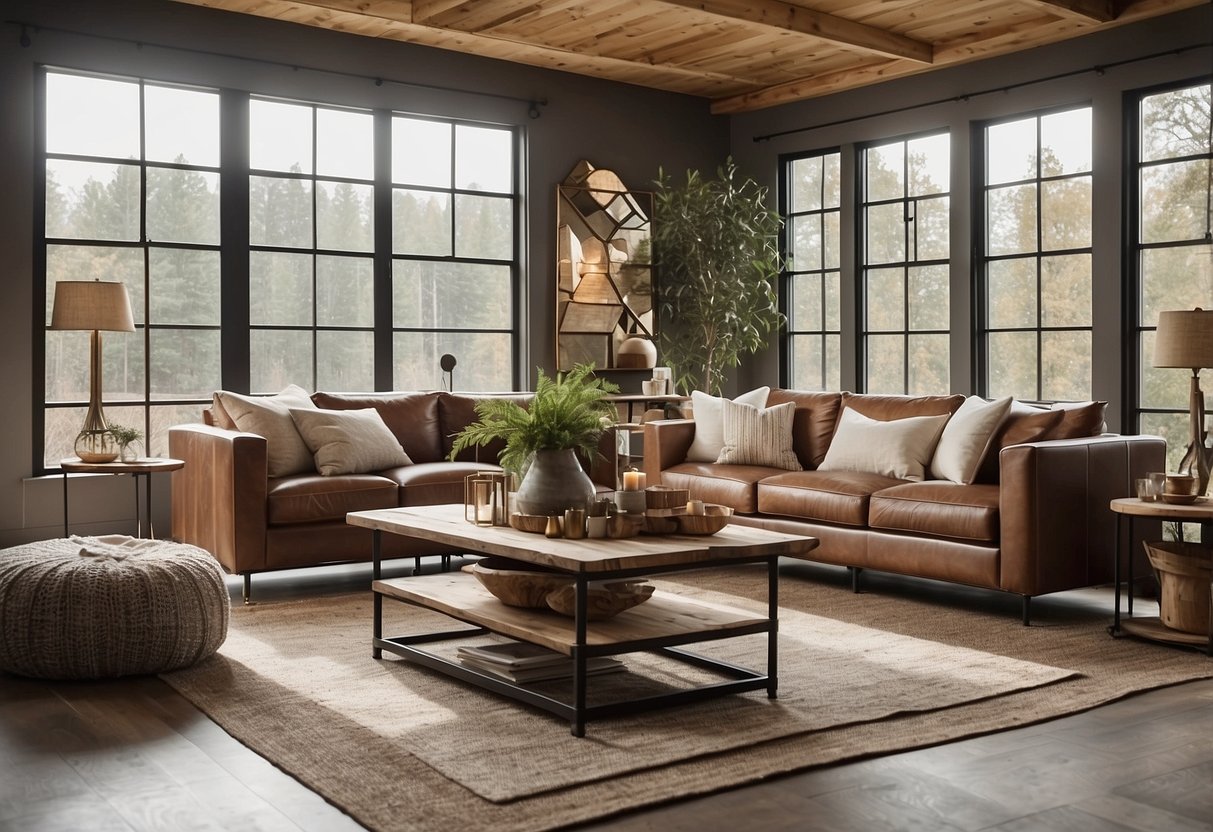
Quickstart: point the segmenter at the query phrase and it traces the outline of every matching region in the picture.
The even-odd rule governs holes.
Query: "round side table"
[[[168,458],[147,458],[128,462],[86,463],[75,456],[60,461],[63,478],[64,537],[69,537],[68,475],[75,473],[87,473],[117,475],[131,474],[135,487],[136,533],[138,537],[154,538],[154,531],[152,525],[152,489],[151,474],[174,471],[183,468],[185,464],[183,460]],[[139,492],[139,479],[142,475],[146,480],[145,486],[147,523],[147,535],[143,529],[143,516]]]
[[[1161,642],[1200,647],[1204,647],[1207,654],[1213,658],[1213,600],[1210,611],[1210,633],[1206,636],[1174,630],[1163,625],[1159,617],[1134,617],[1132,613],[1133,551],[1128,556],[1128,614],[1122,621],[1121,612],[1121,591],[1120,572],[1122,523],[1127,521],[1130,545],[1133,539],[1133,522],[1138,517],[1167,521],[1202,523],[1202,542],[1210,543],[1206,533],[1213,523],[1213,502],[1204,496],[1192,505],[1171,504],[1161,501],[1147,502],[1134,497],[1112,499],[1109,507],[1117,515],[1116,542],[1114,558],[1115,604],[1113,627],[1109,630],[1114,637],[1126,634]]]

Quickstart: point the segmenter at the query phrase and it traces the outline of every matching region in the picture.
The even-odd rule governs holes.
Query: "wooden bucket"
[[[1158,577],[1161,589],[1159,601],[1161,621],[1166,627],[1188,633],[1203,635],[1209,635],[1210,611],[1210,583],[1213,578],[1213,550],[1197,544],[1167,541],[1143,542],[1150,561]]]

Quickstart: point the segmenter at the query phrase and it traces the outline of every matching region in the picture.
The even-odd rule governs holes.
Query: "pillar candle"
[[[645,474],[638,471],[630,470],[623,473],[623,489],[627,491],[639,491],[645,489]]]

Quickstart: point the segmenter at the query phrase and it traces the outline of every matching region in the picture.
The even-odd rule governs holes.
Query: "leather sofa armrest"
[[[266,569],[267,485],[267,441],[259,435],[199,424],[172,426],[169,431],[169,450],[171,457],[185,461],[184,467],[171,475],[172,537],[207,550],[232,574]]]
[[[694,438],[695,424],[694,420],[656,420],[644,424],[644,468],[648,485],[661,485],[661,471],[683,462]]]
[[[1161,437],[1104,435],[1079,439],[1045,441],[1009,446],[1000,452],[1001,589],[1024,595],[1036,595],[1078,586],[1089,586],[1112,582],[1118,516],[1108,507],[1112,499],[1134,495],[1134,479],[1165,469],[1166,443]],[[1158,524],[1143,520],[1134,525],[1139,540],[1158,532]],[[1137,540],[1122,540],[1122,553],[1127,550],[1136,556],[1141,548]]]

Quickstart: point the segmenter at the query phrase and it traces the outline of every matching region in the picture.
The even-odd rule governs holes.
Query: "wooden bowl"
[[[661,486],[653,486],[645,489],[646,505],[647,509],[671,509],[685,506],[689,498],[689,491],[685,489],[678,489]]]
[[[571,577],[566,574],[503,558],[490,557],[466,567],[490,593],[507,605],[517,607],[547,609],[546,597],[555,590],[571,584]]]
[[[641,514],[630,514],[618,513],[610,516],[607,527],[607,537],[616,539],[635,537],[645,525],[645,516]]]
[[[646,514],[642,531],[647,534],[662,535],[675,533],[678,529],[678,520],[676,516],[658,516]]]
[[[623,611],[644,602],[650,598],[654,590],[652,585],[630,581],[608,582],[598,586],[591,585],[587,589],[587,620],[603,620],[611,618]],[[548,607],[564,615],[571,617],[575,615],[575,586],[571,583],[549,593],[546,599]]]
[[[680,533],[694,535],[711,535],[717,533],[729,523],[733,511],[732,507],[716,504],[707,504],[705,508],[705,515],[682,514],[677,516]]]
[[[548,518],[546,515],[539,515],[514,513],[509,516],[510,527],[523,532],[543,534],[546,530]]]

